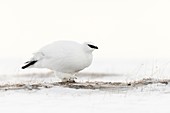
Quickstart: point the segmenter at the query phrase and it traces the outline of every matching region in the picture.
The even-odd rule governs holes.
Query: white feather
[[[67,73],[70,74],[74,74],[82,70],[90,65],[92,61],[93,57],[92,53],[94,49],[90,48],[87,44],[88,43],[81,44],[71,41],[56,41],[42,48],[36,53],[34,53],[32,60],[39,60],[32,66],[29,67],[40,68],[47,68],[53,70],[57,72]]]

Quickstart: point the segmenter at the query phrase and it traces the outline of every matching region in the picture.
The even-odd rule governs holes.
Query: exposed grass
[[[43,82],[37,83],[24,83],[8,84],[4,84],[0,85],[0,90],[5,90],[3,91],[12,90],[39,90],[43,88],[51,88],[56,86],[63,87],[78,89],[97,89],[101,90],[108,89],[106,90],[110,89],[114,90],[123,88],[124,89],[130,89],[139,87],[144,86],[151,84],[164,84],[166,85],[170,83],[170,79],[158,79],[146,78],[141,80],[129,82],[125,83],[126,82],[53,82],[47,83]]]

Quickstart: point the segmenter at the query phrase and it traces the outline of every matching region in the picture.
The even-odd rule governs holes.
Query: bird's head
[[[96,49],[98,49],[97,45],[96,47],[94,43],[90,42],[86,42],[82,45],[84,45],[86,50],[88,51],[92,51],[91,52],[95,50]]]

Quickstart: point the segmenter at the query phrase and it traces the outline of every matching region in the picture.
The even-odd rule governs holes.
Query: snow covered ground
[[[27,91],[23,90],[15,91],[5,91],[0,93],[0,111],[3,113],[10,113],[14,112],[19,113],[31,113],[29,112],[36,113],[47,113],[45,112],[54,113],[59,112],[64,113],[68,112],[81,113],[95,113],[93,112],[102,113],[106,113],[104,112],[111,113],[115,112],[118,113],[169,113],[170,111],[169,105],[170,103],[170,96],[169,92],[163,93],[158,91],[154,92],[150,91],[128,91],[123,93],[121,92],[108,91],[88,90],[84,90],[78,89],[80,90],[65,88],[58,87],[54,88],[46,89],[35,91]]]
[[[5,113],[10,113],[14,112],[19,113],[39,113],[37,112],[44,113],[48,112],[51,113],[55,113],[59,112],[64,113],[68,112],[81,113],[114,113],[153,113],[170,113],[170,107],[169,109],[170,101],[170,85],[160,84],[151,84],[138,87],[131,89],[117,89],[103,90],[95,89],[97,90],[89,89],[79,89],[60,87],[58,86],[50,88],[42,88],[39,90],[23,90],[25,89],[17,90],[7,90],[9,91],[0,90],[0,112]],[[99,81],[122,82],[126,82],[138,80],[145,78],[168,79],[170,78],[169,75],[170,71],[169,62],[168,60],[129,60],[95,60],[92,65],[92,66],[82,72],[82,73],[86,73],[87,76],[79,76],[77,81],[81,82],[88,81]],[[52,73],[47,70],[20,70],[19,68],[25,60],[17,59],[1,59],[0,70],[0,85],[7,83],[10,84],[21,83],[46,82],[53,82],[58,80],[56,78]],[[104,75],[110,73],[109,77]]]

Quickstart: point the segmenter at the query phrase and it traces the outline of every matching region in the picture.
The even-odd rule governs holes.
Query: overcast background
[[[95,51],[95,57],[100,58],[148,58],[157,57],[166,58],[170,57],[170,0],[0,0],[0,58],[13,57],[23,57],[30,56],[34,52],[44,45],[57,40],[72,40],[80,42],[91,41],[99,46],[99,50]]]

